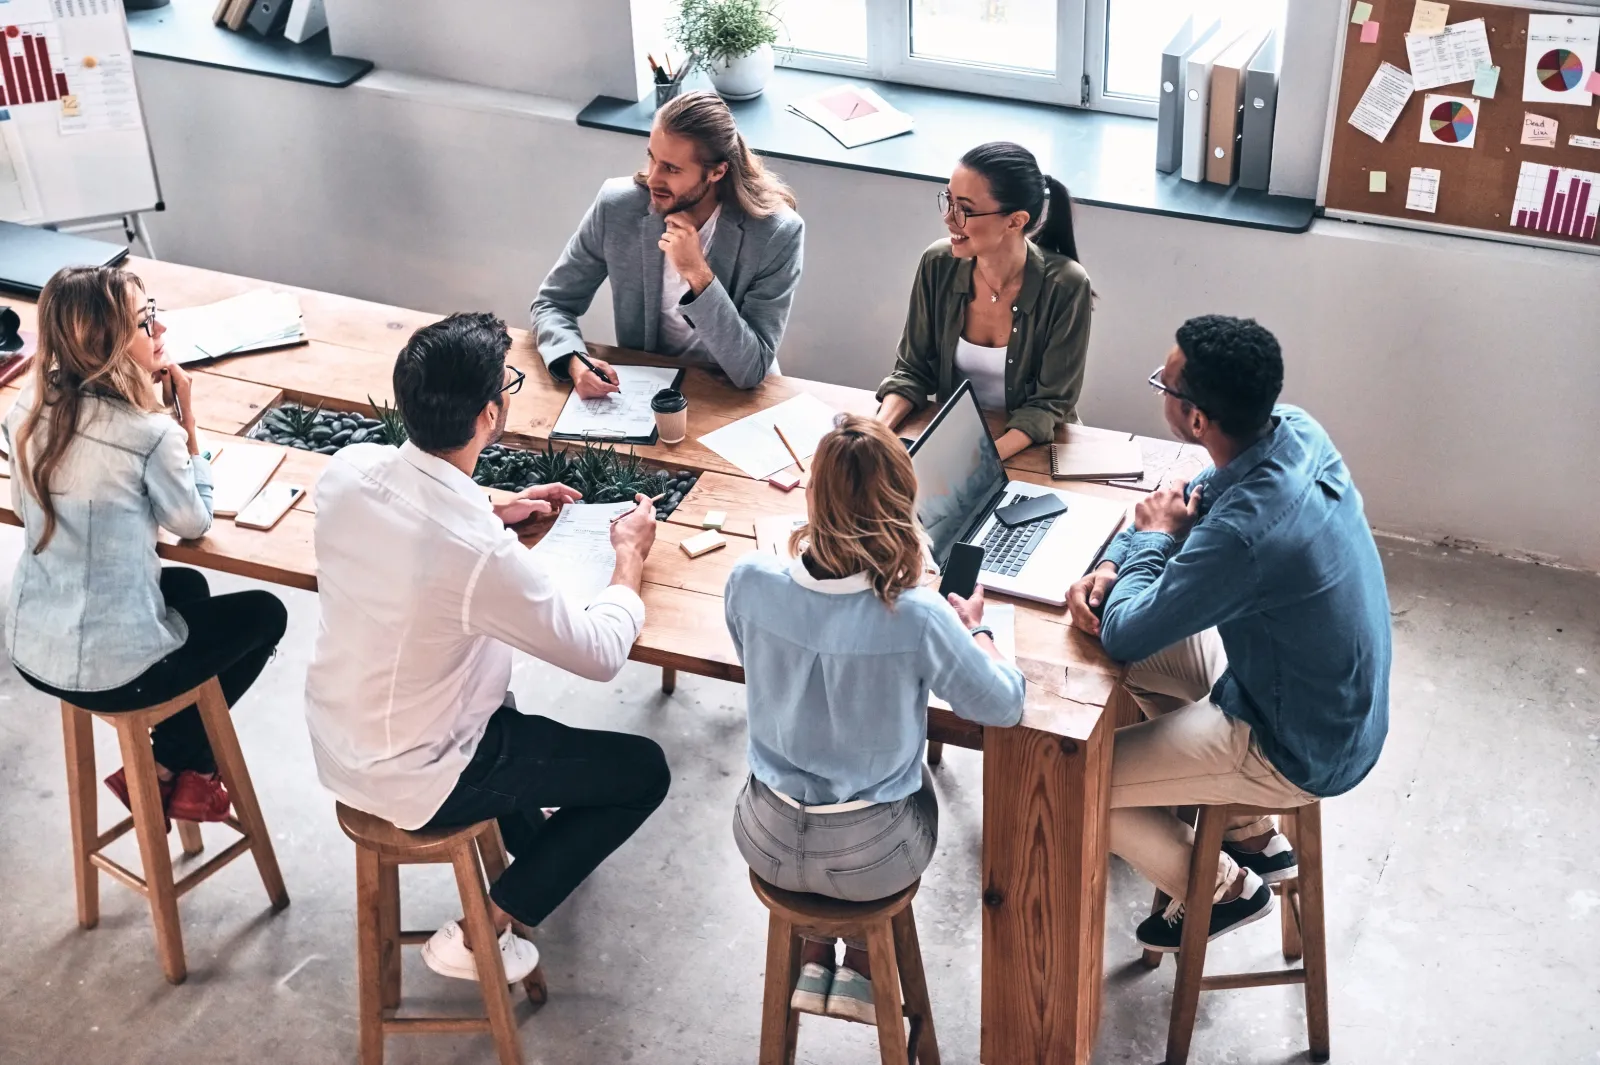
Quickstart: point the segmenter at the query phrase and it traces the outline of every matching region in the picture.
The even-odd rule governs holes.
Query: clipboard
[[[658,443],[659,433],[655,425],[653,412],[649,411],[650,400],[659,388],[680,388],[685,374],[684,369],[647,366],[620,366],[612,364],[624,382],[623,395],[629,396],[630,401],[641,404],[650,417],[650,431],[646,434],[628,435],[623,427],[613,431],[601,425],[578,432],[552,429],[547,439],[589,443],[649,446]],[[635,376],[638,371],[654,371],[644,377],[656,377],[663,371],[670,371],[672,375],[669,382],[639,380],[639,391],[630,394],[625,382],[629,376]],[[593,403],[578,398],[575,391],[570,391],[555,426],[569,417],[569,408],[574,404]],[[636,420],[637,407],[627,416]],[[580,420],[591,420],[595,415],[583,415]]]

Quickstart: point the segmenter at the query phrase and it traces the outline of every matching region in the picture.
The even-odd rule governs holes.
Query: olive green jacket
[[[1071,259],[1042,250],[1030,241],[1020,290],[1013,308],[1013,329],[1007,349],[1006,384],[1007,429],[1020,429],[1036,444],[1052,440],[1058,424],[1077,421],[1076,407],[1083,381],[1090,332],[1091,282],[1083,268]],[[929,246],[920,260],[894,370],[877,389],[878,400],[891,393],[904,396],[919,410],[933,393],[943,402],[961,382],[955,364],[957,342],[963,332],[968,302],[974,298],[974,259],[955,258],[948,238]]]

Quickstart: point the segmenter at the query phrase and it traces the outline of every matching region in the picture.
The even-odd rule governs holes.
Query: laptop
[[[36,297],[48,281],[59,269],[71,266],[104,266],[119,263],[128,256],[129,247],[39,228],[0,221],[0,289]]]
[[[1127,507],[1107,500],[1009,478],[969,383],[964,380],[909,449],[918,482],[916,514],[931,542],[932,555],[942,571],[956,542],[982,545],[986,553],[978,582],[991,591],[1055,605],[1065,605],[1070,585],[1084,574],[1123,518]],[[1067,511],[1010,529],[992,517],[997,508],[1040,495],[1055,495],[1068,504]]]

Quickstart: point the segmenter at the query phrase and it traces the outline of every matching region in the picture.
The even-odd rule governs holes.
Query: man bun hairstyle
[[[512,342],[504,322],[491,313],[456,313],[416,331],[399,354],[393,372],[392,382],[396,403],[411,442],[424,451],[436,454],[460,449],[473,439],[477,418],[489,403],[498,399],[504,386],[505,356]]]
[[[1176,340],[1186,359],[1182,375],[1182,392],[1228,436],[1236,440],[1249,440],[1267,426],[1283,385],[1283,365],[1280,345],[1273,334],[1254,320],[1208,314],[1188,320],[1177,331]]]
[[[1041,249],[1078,261],[1070,193],[1060,181],[1041,172],[1034,153],[1013,142],[995,141],[970,149],[959,162],[984,178],[1000,209],[1005,212],[1024,211],[1030,216],[1024,233]]]

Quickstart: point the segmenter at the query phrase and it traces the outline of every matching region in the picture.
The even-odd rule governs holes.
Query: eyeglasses
[[[508,366],[507,368],[513,376],[511,380],[502,387],[501,392],[508,394],[515,394],[519,392],[526,378],[526,374],[516,367]]]
[[[157,307],[155,298],[149,298],[147,304],[146,311],[138,323],[138,327],[153,339],[156,320]]]
[[[1165,385],[1161,378],[1165,366],[1156,369],[1148,379],[1148,385],[1158,394],[1167,395],[1193,406],[1204,411],[1191,396]]]
[[[1011,212],[1000,210],[979,212],[967,210],[954,200],[950,191],[947,187],[938,193],[938,203],[941,216],[949,217],[958,229],[964,229],[967,220],[971,218],[1007,214]]]

